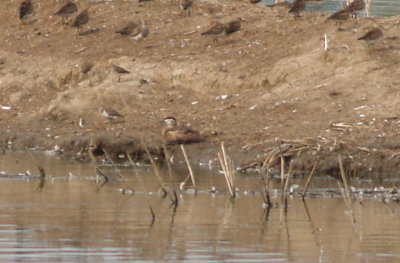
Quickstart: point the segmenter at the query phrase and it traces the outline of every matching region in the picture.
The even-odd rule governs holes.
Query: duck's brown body
[[[164,129],[162,130],[162,134],[164,137],[168,145],[175,144],[186,144],[199,142],[204,141],[204,140],[203,136],[199,132],[188,127],[180,126],[177,125],[176,119],[172,117],[169,117],[164,120]]]

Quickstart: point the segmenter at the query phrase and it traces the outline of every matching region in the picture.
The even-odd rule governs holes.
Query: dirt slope
[[[76,29],[62,25],[61,18],[52,15],[60,5],[59,1],[34,0],[35,14],[24,23],[19,23],[17,12],[19,1],[0,1],[0,10],[0,135],[6,149],[23,149],[27,147],[61,150],[64,155],[84,158],[90,142],[95,143],[116,156],[126,151],[142,154],[141,139],[156,153],[163,142],[158,121],[168,116],[175,116],[179,121],[203,132],[206,136],[216,131],[219,136],[210,136],[205,143],[188,145],[191,161],[206,163],[215,159],[220,141],[224,141],[230,155],[240,167],[252,166],[272,156],[271,165],[279,154],[279,143],[288,160],[297,155],[296,168],[308,171],[319,155],[322,159],[321,170],[330,173],[337,168],[337,153],[343,153],[347,170],[384,174],[396,171],[398,167],[400,87],[400,41],[398,37],[400,17],[350,20],[340,26],[331,21],[326,21],[327,15],[316,13],[304,13],[298,21],[284,9],[274,9],[250,4],[244,1],[197,1],[189,13],[182,14],[177,1],[78,1],[80,11],[89,6],[90,22],[82,28],[83,35],[79,36]],[[212,37],[201,35],[213,21],[227,22],[238,17],[243,19],[240,31],[214,41]],[[151,34],[142,41],[133,41],[114,33],[129,21],[148,21]],[[386,38],[372,47],[357,39],[372,27],[381,27]],[[121,121],[111,122],[102,118],[99,111],[101,105],[112,107],[125,115]],[[118,74],[113,70],[112,63],[130,70],[130,74]],[[171,150],[179,160],[179,147],[172,147]],[[328,52],[324,50],[324,34],[328,39]]]

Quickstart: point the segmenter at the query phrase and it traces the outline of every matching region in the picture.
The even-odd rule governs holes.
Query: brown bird
[[[362,37],[358,38],[358,40],[362,40],[366,41],[366,43],[370,44],[374,44],[378,42],[383,36],[383,32],[378,28],[373,28],[364,35]]]
[[[120,114],[120,113],[115,110],[111,108],[105,108],[101,107],[100,110],[101,115],[106,119],[111,120],[115,120],[120,118],[124,116]]]
[[[282,1],[284,2],[280,2],[270,5],[267,4],[266,6],[272,8],[276,7],[278,8],[280,7],[291,8],[293,4],[292,3],[287,1]]]
[[[142,20],[141,20],[139,25],[133,30],[132,37],[129,39],[134,40],[141,40],[148,36],[149,34],[149,28],[146,22]]]
[[[231,21],[226,24],[226,33],[227,35],[235,32],[239,31],[239,30],[241,27],[241,23],[242,19],[240,18],[238,19],[236,19]]]
[[[131,21],[133,22],[130,22],[124,27],[116,31],[116,33],[118,33],[125,36],[130,35],[134,32],[133,31],[140,25],[138,23]]]
[[[249,0],[250,3],[255,4],[259,3],[261,0]]]
[[[345,9],[346,10],[350,13],[356,17],[358,12],[362,11],[365,7],[365,2],[362,0],[355,0],[349,4]]]
[[[85,9],[76,16],[73,21],[72,26],[72,27],[76,27],[78,28],[78,32],[80,32],[80,28],[87,23],[88,23],[89,19],[89,16],[88,9]]]
[[[292,5],[291,10],[290,8],[289,13],[294,13],[295,20],[296,19],[298,19],[300,12],[305,10],[306,6],[306,1],[304,0],[295,0]]]
[[[346,20],[350,17],[350,13],[349,11],[345,9],[340,9],[342,10],[339,10],[327,18],[327,20],[331,20],[342,21]]]
[[[189,16],[190,14],[190,7],[193,5],[194,1],[195,0],[180,0],[179,3],[180,3],[180,7],[182,11],[182,13],[186,10],[188,10]]]
[[[203,137],[199,132],[188,127],[180,126],[177,125],[177,120],[173,117],[168,117],[162,122],[164,123],[164,127],[162,131],[162,134],[166,141],[168,145],[175,144],[183,144],[194,143],[204,141]]]
[[[219,22],[214,22],[208,30],[200,34],[203,35],[208,35],[213,37],[215,42],[216,40],[217,42],[217,38],[227,35],[228,28],[227,27],[227,26]]]
[[[74,2],[68,1],[56,12],[54,14],[62,17],[62,24],[65,24],[65,19],[69,17],[73,16],[77,13],[78,9],[76,4]]]
[[[113,64],[112,64],[114,71],[121,74],[127,74],[131,72],[117,65]]]
[[[34,11],[34,7],[31,1],[32,0],[25,0],[21,2],[19,8],[19,16],[20,20],[24,21],[25,20],[32,15]]]

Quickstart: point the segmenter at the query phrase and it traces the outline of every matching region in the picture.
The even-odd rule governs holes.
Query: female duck
[[[163,135],[168,145],[175,144],[186,144],[191,143],[200,142],[204,140],[203,136],[197,131],[192,129],[188,127],[180,126],[177,125],[177,120],[173,117],[168,117],[162,122],[164,123],[164,127],[162,131],[162,135]]]

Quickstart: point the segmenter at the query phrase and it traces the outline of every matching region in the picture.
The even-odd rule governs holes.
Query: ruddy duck
[[[168,145],[175,144],[186,144],[199,142],[204,141],[203,137],[199,132],[188,127],[180,126],[177,125],[177,120],[173,117],[168,117],[162,122],[164,123],[164,127],[162,131],[162,135],[163,135]]]

